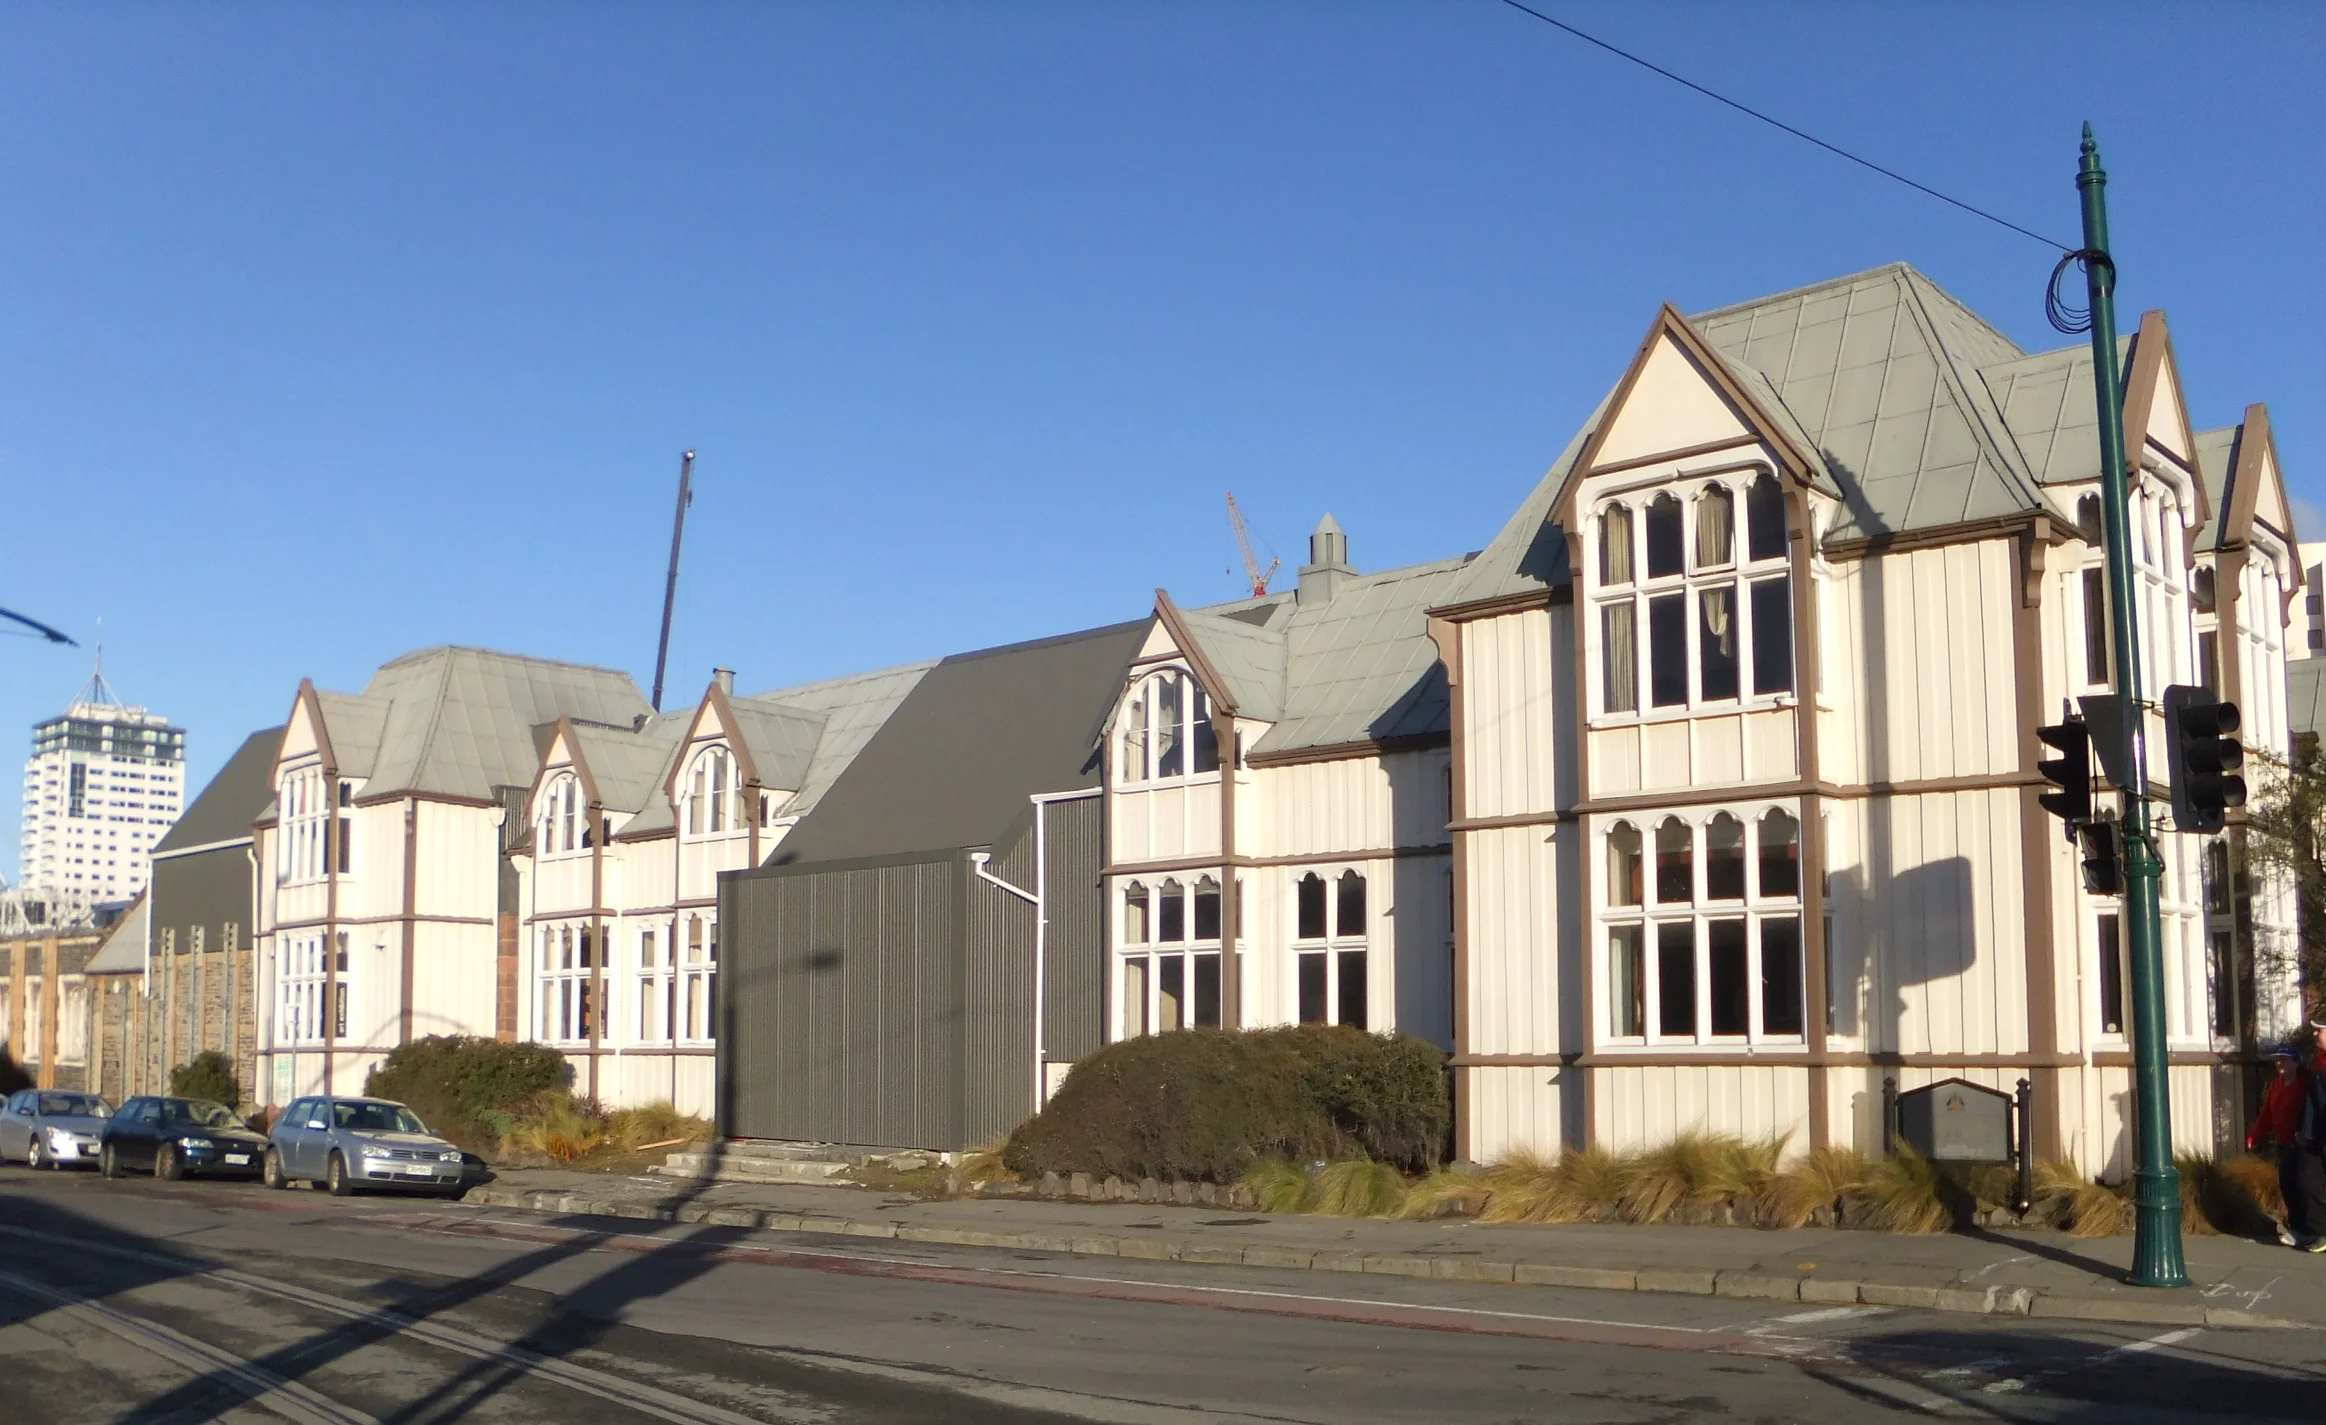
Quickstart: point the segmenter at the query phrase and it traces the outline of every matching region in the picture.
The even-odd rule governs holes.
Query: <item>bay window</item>
[[[1606,970],[1605,1031],[1612,1038],[1645,1042],[1792,1041],[1803,1036],[1805,1019],[1800,889],[1800,825],[1790,811],[1774,806],[1754,814],[1725,808],[1692,820],[1672,813],[1648,828],[1618,820],[1605,829],[1599,918]],[[1652,872],[1645,855],[1652,844]]]
[[[537,938],[537,975],[538,1037],[545,1042],[578,1043],[605,1036],[606,1018],[594,971],[605,967],[593,926],[586,923],[539,927]]]
[[[1775,475],[1764,471],[1752,480],[1715,478],[1684,492],[1661,490],[1640,507],[1615,499],[1598,512],[1598,556],[1591,596],[1597,611],[1599,713],[1607,715],[1637,714],[1641,684],[1645,683],[1649,710],[1694,708],[1777,697],[1794,691],[1791,579],[1784,493]],[[1740,491],[1746,520],[1741,549],[1736,523]]]
[[[1135,879],[1123,887],[1118,1030],[1120,1037],[1198,1027],[1217,1028],[1221,1023],[1221,960],[1222,898],[1219,880],[1206,873],[1190,884],[1168,876],[1152,887]]]
[[[680,963],[674,968],[677,981],[676,1037],[696,1043],[708,1043],[714,1039],[717,1031],[715,1012],[718,959],[717,924],[715,917],[692,913],[686,918],[685,937]]]

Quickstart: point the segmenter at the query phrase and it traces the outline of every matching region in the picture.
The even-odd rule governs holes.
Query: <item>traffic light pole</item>
[[[2180,1180],[2172,1158],[2159,890],[2162,867],[2148,809],[2145,725],[2128,511],[2128,469],[2122,423],[2122,388],[2113,299],[2116,271],[2108,252],[2104,172],[2089,124],[2084,127],[2077,181],[2081,202],[2099,433],[2106,558],[2114,639],[2116,686],[2131,727],[2132,786],[2124,789],[2123,859],[2131,977],[2136,1119],[2136,1242],[2130,1282],[2138,1286],[2175,1287],[2187,1285],[2181,1238]]]

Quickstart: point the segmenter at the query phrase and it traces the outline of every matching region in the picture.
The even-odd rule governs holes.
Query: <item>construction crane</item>
[[[1269,582],[1281,564],[1281,558],[1273,558],[1264,572],[1261,568],[1253,549],[1247,524],[1231,491],[1226,494],[1227,513],[1250,581],[1252,594],[1256,597],[1267,595]]]

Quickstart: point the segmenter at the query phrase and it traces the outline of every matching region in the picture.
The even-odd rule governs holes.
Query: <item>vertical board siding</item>
[[[1798,1067],[1664,1065],[1606,1067],[1594,1070],[1597,1103],[1594,1141],[1617,1151],[1658,1146],[1682,1134],[1698,1132],[1732,1135],[1749,1139],[1776,1138],[1784,1140],[1788,1156],[1806,1152],[1808,1145],[1808,1072]]]
[[[1840,564],[1827,585],[1829,646],[1825,651],[1827,699],[1838,715],[1827,723],[1825,775],[1836,781],[1881,783],[1982,775],[2011,771],[2018,765],[2015,649],[2012,640],[2015,581],[2012,542],[1998,539],[1873,556]]]
[[[1494,1162],[1524,1151],[1552,1157],[1560,1150],[1564,1136],[1562,1126],[1565,1099],[1578,1071],[1549,1066],[1541,1067],[1481,1067],[1467,1070],[1471,1091],[1469,1155],[1479,1162]]]
[[[1573,656],[1571,611],[1564,607],[1531,609],[1462,625],[1466,706],[1473,710],[1467,732],[1465,803],[1470,817],[1481,818],[1523,814],[1572,805],[1575,790]]]
[[[1107,952],[1106,899],[1100,874],[1103,863],[1103,798],[1093,797],[1048,804],[1045,853],[1048,926],[1045,931],[1044,1050],[1048,1062],[1072,1062],[1097,1049],[1103,1042]],[[1247,908],[1247,927],[1257,920],[1256,908]]]
[[[1575,829],[1565,825],[1506,828],[1472,833],[1468,895],[1470,902],[1469,1052],[1480,1054],[1547,1054],[1582,1048],[1562,1033],[1560,958],[1561,924],[1579,914],[1578,907],[1561,905],[1557,840],[1575,838]],[[1580,984],[1572,992],[1579,1003]]]
[[[1034,1050],[1033,956],[1036,909],[1032,904],[982,880],[965,881],[966,919],[962,958],[961,1058],[953,1076],[962,1100],[957,1136],[962,1144],[983,1143],[1004,1136],[1033,1112],[1035,1087]],[[1033,829],[1030,820],[1012,844],[998,850],[987,870],[1010,885],[1032,890],[1036,879]]]

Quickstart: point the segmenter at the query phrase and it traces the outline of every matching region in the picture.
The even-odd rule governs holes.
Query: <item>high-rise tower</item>
[[[105,678],[100,665],[64,713],[35,725],[32,755],[25,765],[20,891],[26,901],[44,901],[51,923],[66,921],[95,906],[129,900],[148,884],[152,848],[183,809],[185,732],[145,708],[122,704]]]

